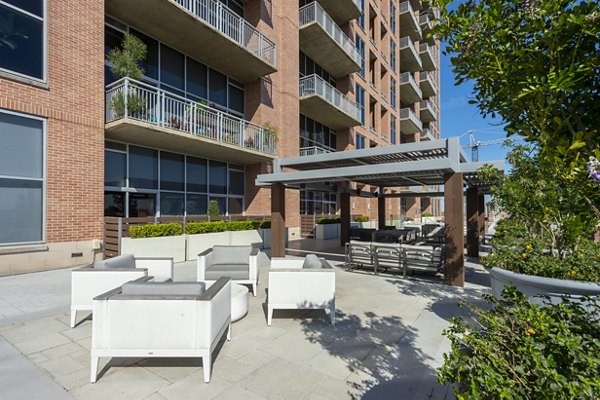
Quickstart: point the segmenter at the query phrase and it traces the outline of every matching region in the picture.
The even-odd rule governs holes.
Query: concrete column
[[[485,228],[485,198],[483,194],[478,195],[478,225],[479,235],[480,237],[484,237],[486,233]]]
[[[467,230],[467,256],[472,257],[479,257],[479,221],[478,202],[479,196],[477,188],[473,187],[469,187],[466,192]]]
[[[341,218],[340,224],[341,234],[341,246],[345,246],[345,245],[350,239],[350,222],[351,217],[350,200],[350,193],[340,193],[339,195]]]
[[[271,257],[285,257],[285,187],[281,184],[273,184],[271,187],[271,228],[272,240]]]
[[[447,173],[444,177],[445,185],[444,192],[445,210],[444,208],[445,222],[445,280],[446,284],[463,287],[464,285],[464,235],[463,231],[464,215],[464,211],[463,178],[461,173]]]
[[[378,201],[378,227],[380,230],[384,229],[384,228],[386,224],[386,202],[384,190],[383,188],[380,188],[379,192]]]

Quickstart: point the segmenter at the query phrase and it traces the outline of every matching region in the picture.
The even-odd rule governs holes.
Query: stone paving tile
[[[211,398],[211,400],[241,400],[239,399],[248,400],[265,400],[265,398],[254,393],[239,387],[234,386],[226,390]]]
[[[208,399],[213,398],[231,387],[231,384],[225,380],[211,380],[209,384],[204,383],[203,372],[204,371],[200,370],[175,383],[171,384],[158,392],[166,398],[171,400],[192,399]]]

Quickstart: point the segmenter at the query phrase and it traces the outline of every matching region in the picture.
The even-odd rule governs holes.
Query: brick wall
[[[104,121],[103,59],[104,49],[104,1],[94,1],[58,0],[48,2],[48,76],[47,85],[31,85],[12,80],[6,75],[0,76],[0,108],[40,116],[47,118],[47,179],[46,234],[48,243],[78,242],[102,238],[103,205]]]

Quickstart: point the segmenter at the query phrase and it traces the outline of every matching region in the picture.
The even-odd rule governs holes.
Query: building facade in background
[[[317,1],[231,0],[113,0],[81,2],[73,0],[33,1],[0,0],[0,18],[11,22],[0,40],[0,276],[91,262],[103,236],[103,217],[195,216],[206,214],[209,202],[216,201],[222,214],[269,215],[271,190],[254,186],[256,175],[270,171],[273,159],[429,140],[439,137],[439,43],[425,36],[437,14],[426,2],[389,0],[321,0]],[[291,238],[300,236],[300,215],[337,213],[337,194],[306,187],[286,194],[287,221]],[[120,44],[127,31],[141,39],[147,45],[143,80],[115,79],[105,55]],[[388,200],[390,219],[440,213],[438,200],[420,198]],[[376,199],[353,198],[352,213],[377,217]]]

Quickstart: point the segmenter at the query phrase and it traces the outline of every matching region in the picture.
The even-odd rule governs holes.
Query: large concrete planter
[[[231,245],[251,245],[259,248],[263,248],[263,241],[261,236],[258,230],[248,230],[244,231],[230,231],[229,244]]]
[[[340,230],[341,224],[316,224],[316,240],[324,240],[335,239],[340,237]]]
[[[150,238],[138,238],[140,239],[124,238],[121,239],[121,254],[132,254],[136,257],[170,257],[174,258],[174,262],[181,262],[186,261],[186,235],[182,235],[178,236],[174,236]]]
[[[556,279],[516,273],[496,267],[489,269],[491,280],[492,294],[499,299],[502,290],[508,283],[512,283],[517,289],[529,297],[531,303],[541,304],[545,298],[539,296],[548,296],[551,302],[555,304],[561,302],[561,295],[568,294],[575,298],[585,295],[600,295],[600,284],[591,282]]]
[[[207,233],[201,234],[187,235],[187,260],[196,260],[198,254],[215,245],[230,245],[230,232],[226,232]]]

